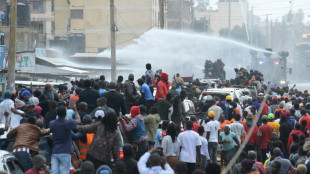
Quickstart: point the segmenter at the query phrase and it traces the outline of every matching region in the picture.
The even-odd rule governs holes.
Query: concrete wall
[[[35,38],[35,32],[30,28],[17,28],[16,37],[16,52],[28,51],[32,51],[33,49],[33,45]],[[2,27],[0,31],[5,33],[5,44],[8,51],[9,45],[9,37],[10,32],[9,27]]]

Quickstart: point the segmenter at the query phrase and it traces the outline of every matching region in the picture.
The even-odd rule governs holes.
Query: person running
[[[222,153],[221,155],[223,160],[224,158],[225,165],[229,165],[228,164],[232,158],[234,156],[235,152],[234,142],[236,142],[237,146],[241,147],[240,146],[240,143],[236,137],[235,133],[231,132],[230,129],[230,125],[226,125],[223,132],[220,133],[219,140],[219,144],[222,144]]]
[[[274,130],[273,127],[267,124],[268,117],[265,115],[264,114],[261,118],[263,125],[258,128],[258,134],[259,140],[258,147],[261,159],[260,157],[260,161],[263,163],[264,163],[267,157],[266,155],[267,151],[267,144],[268,142],[271,138],[271,134]]]
[[[268,116],[268,123],[267,124],[272,126],[273,127],[275,132],[276,132],[277,136],[277,138],[279,138],[279,134],[280,124],[274,121],[274,116],[271,112]]]
[[[217,163],[217,157],[218,139],[220,127],[220,125],[218,121],[214,120],[215,114],[213,111],[209,111],[208,114],[208,116],[210,120],[204,127],[205,127],[206,134],[206,138],[208,142],[208,150],[211,160],[212,163]]]
[[[180,155],[179,160],[184,162],[186,163],[188,168],[188,172],[186,173],[191,174],[195,170],[196,166],[200,167],[201,165],[201,156],[200,152],[201,142],[199,134],[195,132],[192,130],[193,126],[193,122],[191,121],[187,121],[186,124],[187,130],[179,134],[178,139],[180,143]]]

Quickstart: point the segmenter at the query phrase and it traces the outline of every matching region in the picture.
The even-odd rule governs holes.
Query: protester
[[[34,155],[32,162],[33,160],[33,167],[24,173],[27,174],[37,174],[43,172],[46,174],[49,174],[50,172],[46,164],[46,159],[45,157],[40,155],[36,155],[35,157]]]
[[[140,113],[140,108],[137,106],[133,106],[130,111],[131,115],[131,119],[129,122],[128,118],[124,117],[122,117],[122,121],[121,121],[126,131],[130,131],[131,133],[131,140],[134,145],[138,148],[138,150],[136,154],[136,159],[138,159],[147,151],[148,139],[145,129],[145,125],[143,116]]]
[[[154,103],[154,98],[151,92],[150,87],[146,84],[142,78],[141,78],[137,80],[138,83],[141,87],[140,91],[141,93],[141,98],[143,101],[142,103],[146,106],[147,110],[147,114],[148,114],[150,110]]]
[[[235,149],[233,140],[234,141],[235,141],[238,147],[239,146],[240,148],[240,143],[236,137],[235,133],[231,132],[230,131],[230,125],[226,125],[223,132],[220,133],[219,140],[219,144],[222,144],[222,153],[221,155],[224,160],[225,164],[227,165],[230,161],[234,155],[235,153]]]
[[[76,110],[75,119],[75,120],[71,119],[67,120],[65,119],[66,115],[66,108],[62,106],[61,106],[56,109],[58,110],[57,111],[58,119],[55,120],[50,122],[50,129],[53,135],[53,145],[51,161],[52,169],[51,167],[51,172],[52,174],[61,173],[59,174],[65,173],[69,173],[71,164],[71,155],[70,155],[73,151],[72,147],[71,132],[72,128],[76,127],[77,124],[80,123],[80,118],[78,113]]]
[[[158,109],[158,112],[160,116],[161,120],[168,120],[169,110],[169,109],[172,105],[171,104],[171,95],[169,92],[166,96],[166,99],[161,98],[156,101],[155,105]]]
[[[134,150],[131,144],[125,144],[123,147],[124,158],[123,159],[119,159],[119,161],[121,161],[125,163],[126,164],[127,172],[128,173],[132,174],[136,174],[140,173],[138,171],[137,162],[134,158],[133,155],[134,157]]]
[[[175,97],[173,101],[173,112],[171,116],[171,121],[172,121],[176,124],[181,125],[181,122],[183,122],[183,124],[185,120],[183,115],[182,108],[182,103],[187,96],[187,92],[185,91],[181,91],[180,96]]]
[[[91,125],[78,125],[76,129],[84,133],[94,133],[94,136],[92,142],[89,147],[89,149],[87,153],[86,159],[94,163],[96,169],[97,168],[104,164],[109,164],[110,166],[110,154],[112,153],[113,157],[115,161],[118,159],[119,155],[119,133],[117,129],[117,118],[114,112],[107,112],[101,121],[101,122]]]
[[[140,159],[138,163],[138,167],[139,171],[140,174],[155,174],[159,173],[164,174],[174,174],[174,172],[168,163],[162,163],[162,158],[164,158],[162,155],[162,157],[158,154],[153,152],[159,151],[162,148],[160,147],[156,147],[158,148],[154,148],[148,152],[145,153]],[[148,161],[148,165],[147,167],[147,163]],[[164,166],[164,168],[161,167]]]
[[[224,113],[223,112],[222,108],[216,105],[216,101],[215,100],[211,100],[210,103],[212,106],[208,109],[208,113],[209,111],[213,111],[215,113],[215,117],[214,120],[219,120],[220,115]]]
[[[197,164],[198,167],[202,166],[201,165],[201,156],[200,152],[201,142],[199,134],[195,132],[192,130],[193,126],[193,122],[191,121],[187,121],[186,124],[187,130],[179,134],[178,139],[180,143],[180,155],[179,160],[184,162],[187,164],[188,172],[186,173],[191,174],[195,169]],[[197,158],[197,162],[196,160]]]
[[[150,109],[151,113],[151,114],[144,117],[145,127],[146,132],[148,137],[149,145],[149,150],[153,148],[155,143],[155,138],[157,131],[157,129],[159,125],[160,120],[160,116],[159,116],[157,107],[153,107]]]
[[[88,108],[87,113],[89,114],[90,113],[96,108],[97,100],[100,96],[98,91],[91,87],[91,81],[87,79],[87,80],[84,81],[84,85],[85,89],[79,96],[79,102],[86,102],[88,106]]]
[[[206,134],[206,138],[208,142],[208,150],[211,160],[212,163],[217,163],[217,155],[218,139],[219,135],[220,125],[218,121],[214,120],[215,114],[213,111],[209,111],[208,114],[208,116],[210,120],[204,127],[205,127]]]
[[[168,74],[163,72],[161,75],[160,79],[161,79],[157,85],[156,86],[156,93],[155,100],[159,100],[157,99],[161,98],[165,99],[167,94],[168,94],[170,85],[170,82],[168,80]]]
[[[123,88],[125,99],[125,101],[127,113],[129,113],[130,109],[137,101],[139,97],[138,93],[137,93],[135,85],[133,81],[134,81],[134,76],[135,75],[131,74],[128,76],[128,80],[125,81],[124,86],[124,90]]]
[[[126,114],[126,107],[124,97],[125,96],[117,91],[116,92],[116,87],[117,87],[115,82],[111,82],[109,88],[110,88],[109,92],[106,92],[101,96],[104,97],[108,100],[107,101],[106,105],[111,108],[115,111],[117,116],[120,116],[120,111],[122,116]]]
[[[208,163],[210,163],[210,158],[208,150],[208,142],[206,138],[206,137],[203,136],[205,132],[204,127],[205,126],[199,126],[198,129],[198,134],[199,134],[202,145],[201,146],[201,165],[202,169],[205,169]]]
[[[36,118],[34,117],[30,117],[27,121],[27,123],[20,124],[19,126],[12,130],[7,134],[7,138],[12,138],[16,137],[15,144],[14,142],[13,149],[13,155],[18,159],[25,170],[26,171],[30,169],[32,164],[32,162],[31,164],[32,158],[31,157],[36,155],[39,151],[39,146],[38,141],[39,137],[43,136],[50,133],[50,129],[44,130],[40,130],[40,128],[35,125],[36,123]]]
[[[264,163],[266,159],[267,148],[267,144],[271,138],[271,134],[274,130],[272,126],[268,125],[267,122],[268,117],[265,115],[264,114],[261,118],[263,125],[258,128],[258,135],[259,139],[258,141],[260,157],[261,157],[260,160],[263,164]]]

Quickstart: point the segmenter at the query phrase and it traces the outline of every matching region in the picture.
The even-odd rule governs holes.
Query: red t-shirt
[[[31,168],[30,170],[29,168],[28,172],[27,170],[25,174],[42,174],[42,172],[36,171],[35,170]]]
[[[272,133],[274,128],[271,126],[267,124],[263,125],[258,128],[259,132],[261,132],[261,147],[259,148],[264,149],[266,149],[267,148],[267,144],[268,142],[271,138],[271,133]]]
[[[194,122],[193,121],[193,126],[192,130],[198,133],[198,128],[200,125],[198,123]],[[184,131],[188,130],[187,129],[185,125],[184,127]]]
[[[305,120],[307,121],[307,123],[306,127],[310,130],[310,117],[307,115],[303,116],[302,116],[299,121],[299,123],[300,125],[302,121]]]

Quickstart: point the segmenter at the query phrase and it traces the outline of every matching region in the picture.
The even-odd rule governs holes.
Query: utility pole
[[[111,81],[115,81],[116,79],[116,47],[115,40],[116,36],[115,31],[116,33],[116,27],[114,17],[114,0],[110,0],[110,36],[111,54]]]
[[[229,29],[228,34],[229,39],[231,36],[231,0],[229,0],[228,9],[228,31]]]
[[[164,17],[164,0],[159,0],[159,4],[160,10],[159,8],[160,12],[160,20],[159,18],[160,22],[160,29],[164,29],[165,24]]]
[[[184,0],[179,0],[180,4],[180,13],[179,20],[180,26],[179,26],[181,31],[182,29],[183,31],[183,6]]]
[[[8,90],[14,91],[15,89],[15,73],[16,55],[16,34],[17,16],[17,0],[11,0],[10,7],[10,40],[9,47],[8,69],[7,82],[7,86]]]

